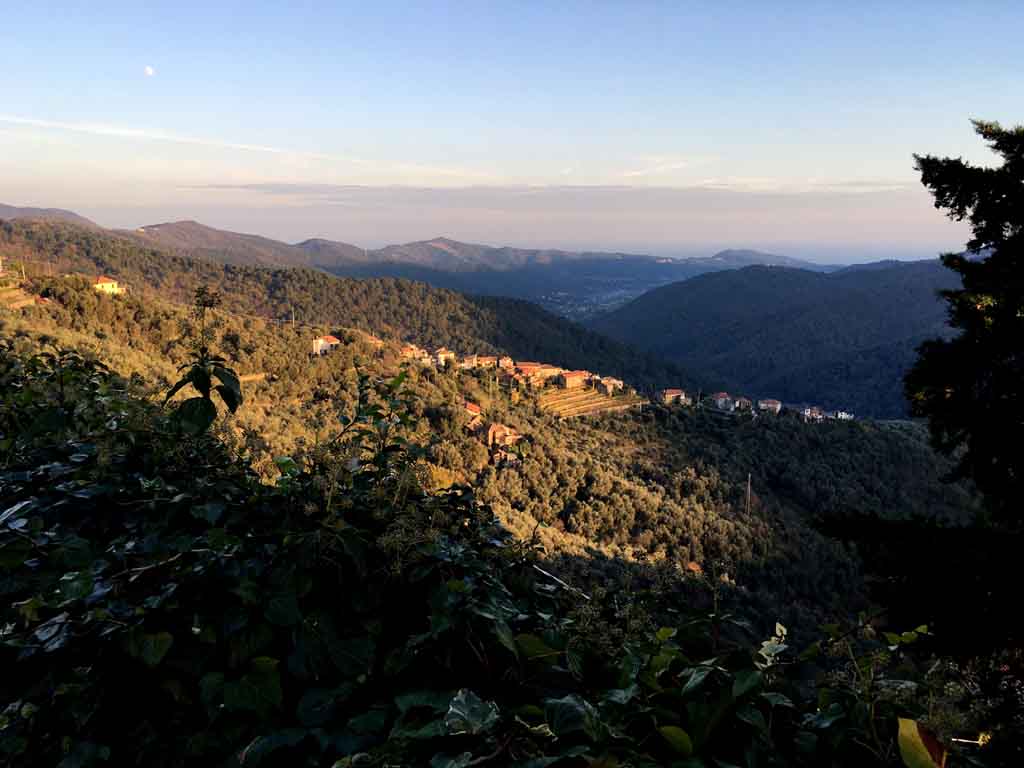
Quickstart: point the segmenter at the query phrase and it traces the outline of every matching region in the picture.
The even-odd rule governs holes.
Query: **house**
[[[401,359],[414,360],[424,365],[430,365],[432,362],[432,357],[428,351],[414,344],[406,343],[400,350]]]
[[[489,448],[496,446],[501,447],[506,447],[511,446],[520,441],[523,437],[514,429],[502,424],[495,423],[490,425],[487,431],[487,444]]]
[[[456,359],[456,354],[445,347],[441,347],[435,350],[434,357],[436,364],[440,367],[444,367],[450,363],[455,363]]]
[[[102,275],[93,280],[92,287],[98,292],[113,295],[117,295],[123,293],[123,288],[119,285],[118,281],[105,275]]]
[[[529,379],[520,373],[513,371],[505,371],[502,376],[501,383],[510,389],[525,389],[529,383]]]
[[[464,357],[459,363],[459,368],[464,370],[476,368],[478,364],[478,359],[476,354],[472,354]]]
[[[482,408],[477,404],[466,400],[464,403],[464,409],[469,418],[466,428],[472,431],[477,429],[482,423]]]
[[[599,391],[608,396],[613,396],[624,388],[624,381],[608,376],[598,378],[595,383],[595,388]]]
[[[775,399],[762,399],[758,401],[758,410],[768,412],[776,415],[780,413],[782,407],[782,403]]]
[[[325,335],[314,338],[312,342],[312,353],[317,356],[326,354],[336,347],[340,345],[341,341],[336,337],[332,335]]]
[[[752,401],[744,397],[740,397],[735,400],[735,409],[739,411],[748,411],[752,410]]]
[[[532,361],[520,361],[515,363],[515,370],[523,376],[528,378],[538,374],[543,366],[543,363]]]
[[[855,417],[854,414],[841,410],[838,410],[831,414],[831,417],[837,420],[845,421],[849,421],[854,420]]]
[[[543,382],[561,375],[564,370],[560,367],[543,363],[542,363],[536,374],[536,378]]]
[[[493,368],[497,366],[498,360],[496,356],[477,356],[477,367],[484,368]]]
[[[364,332],[359,332],[360,338],[369,345],[378,350],[384,346],[384,341],[376,335]]]
[[[692,402],[684,390],[676,388],[669,388],[659,391],[659,398],[665,405],[678,403],[686,406]]]
[[[821,409],[812,405],[811,407],[806,407],[800,412],[805,422],[820,422],[824,420],[825,416]]]
[[[584,370],[576,370],[572,371],[563,371],[558,377],[557,383],[565,389],[573,389],[582,387],[591,377],[591,372]]]
[[[711,395],[711,402],[720,410],[732,412],[735,408],[735,400],[726,392],[718,392]]]
[[[503,356],[498,359],[497,364],[499,368],[504,369],[510,370],[516,367],[512,358],[507,356]]]

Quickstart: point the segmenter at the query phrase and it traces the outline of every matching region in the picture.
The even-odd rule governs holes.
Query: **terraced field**
[[[14,310],[34,303],[34,297],[23,291],[15,284],[0,284],[0,306],[5,306],[10,309]]]
[[[561,418],[569,418],[621,411],[640,407],[647,401],[643,398],[635,395],[622,395],[611,398],[589,388],[566,390],[555,390],[546,392],[539,397],[539,405],[542,410],[556,415]]]

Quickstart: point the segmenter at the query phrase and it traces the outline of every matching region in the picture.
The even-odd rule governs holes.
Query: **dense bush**
[[[426,449],[405,440],[414,421],[400,381],[359,383],[355,411],[341,419],[337,435],[298,462],[281,456],[277,484],[268,487],[208,433],[191,434],[174,415],[137,398],[131,384],[72,352],[24,358],[0,348],[0,625],[1,629],[0,754],[11,765],[327,765],[478,765],[566,766],[895,765],[925,744],[910,719],[897,731],[897,716],[924,718],[950,733],[971,727],[942,675],[915,672],[903,650],[919,642],[926,630],[876,638],[869,619],[848,630],[833,627],[798,659],[783,627],[759,645],[738,617],[694,614],[654,592],[582,593],[539,569],[528,542],[512,540],[466,486],[432,494],[422,491],[420,461]]]

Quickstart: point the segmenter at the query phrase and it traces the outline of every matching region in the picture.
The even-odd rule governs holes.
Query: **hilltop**
[[[902,376],[913,360],[917,344],[926,339],[947,333],[944,308],[936,292],[956,285],[956,277],[936,261],[883,264],[826,274],[781,267],[753,267],[705,275],[651,291],[623,307],[590,322],[592,328],[689,368],[700,376],[711,378],[759,397],[773,397],[789,402],[820,402],[828,407],[852,410],[860,415],[893,418],[905,416],[906,408],[902,393]]]
[[[101,228],[92,221],[69,210],[50,208],[20,207],[0,204],[0,220],[33,220],[71,223],[80,226],[97,229]]]
[[[312,267],[335,265],[339,251],[348,254],[362,251],[348,244],[325,241],[308,241],[304,244],[294,245],[255,235],[237,233],[205,226],[195,221],[179,221],[140,227],[134,230],[116,230],[118,234],[150,247],[173,250],[182,254],[222,263],[255,266]]]

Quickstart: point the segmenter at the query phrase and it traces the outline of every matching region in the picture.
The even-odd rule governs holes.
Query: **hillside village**
[[[535,396],[539,408],[562,419],[639,409],[654,402],[669,406],[708,408],[724,416],[779,416],[784,409],[795,411],[806,423],[819,423],[829,420],[850,421],[856,417],[845,410],[828,411],[812,405],[786,406],[779,400],[770,398],[754,400],[721,392],[695,398],[679,387],[658,390],[652,399],[644,398],[622,380],[585,370],[567,370],[555,364],[535,361],[516,361],[507,356],[480,355],[473,353],[461,356],[447,347],[438,347],[432,352],[413,343],[405,343],[400,350],[400,358],[409,363],[437,368],[476,371],[493,371],[497,382],[515,402],[525,395]],[[316,336],[312,341],[312,356],[327,354],[342,342],[335,335]],[[383,345],[383,340],[370,336],[376,345]],[[480,417],[479,412],[470,410],[471,416]]]
[[[820,423],[828,420],[849,421],[856,417],[844,410],[827,411],[815,405],[784,405],[780,400],[768,398],[755,401],[725,392],[694,396],[679,387],[657,390],[651,398],[644,397],[621,379],[585,370],[570,370],[553,363],[521,360],[515,361],[511,357],[471,353],[462,355],[442,345],[432,352],[408,341],[399,350],[399,357],[407,363],[443,369],[452,368],[465,371],[493,371],[496,382],[515,403],[525,396],[534,397],[540,410],[562,419],[596,415],[640,409],[654,402],[669,406],[704,408],[723,416],[738,417],[777,416],[784,410],[796,412],[806,423]],[[27,281],[20,275],[5,268],[0,260],[0,304],[12,310],[49,303],[50,299],[27,292]],[[100,275],[86,278],[96,293],[107,296],[123,296],[129,288],[114,277]],[[312,338],[310,355],[317,356],[328,354],[343,342],[336,335],[324,334]],[[516,441],[503,436],[484,441],[489,445],[512,446]],[[364,331],[363,340],[378,348],[385,344],[384,340]],[[69,274],[64,277],[84,277]]]

